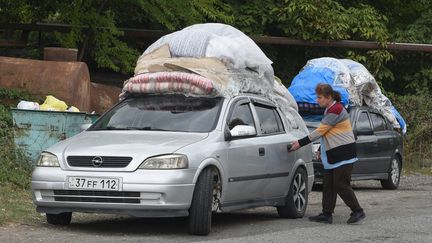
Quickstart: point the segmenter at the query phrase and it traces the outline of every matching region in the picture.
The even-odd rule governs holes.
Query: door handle
[[[259,156],[264,156],[265,154],[265,148],[259,148]]]
[[[291,150],[292,146],[291,142],[290,144],[287,145],[287,151],[289,152]]]

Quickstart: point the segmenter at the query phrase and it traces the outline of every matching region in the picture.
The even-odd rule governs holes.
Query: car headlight
[[[179,169],[188,168],[188,160],[186,156],[185,155],[177,154],[173,154],[169,155],[165,155],[153,157],[147,159],[140,165],[139,169]]]
[[[46,152],[42,152],[37,161],[36,166],[45,167],[59,167],[59,162],[57,156],[56,156],[53,154]]]

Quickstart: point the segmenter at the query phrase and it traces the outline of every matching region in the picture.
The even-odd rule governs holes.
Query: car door
[[[279,111],[272,104],[257,100],[253,100],[253,105],[254,111],[258,120],[258,135],[260,139],[261,147],[264,148],[265,158],[264,164],[266,168],[266,175],[263,179],[264,185],[264,190],[261,191],[263,197],[268,198],[272,198],[285,195],[288,190],[288,176],[295,160],[295,153],[289,153],[287,146],[297,139],[293,136],[286,133]]]
[[[366,110],[360,110],[357,115],[355,119],[354,131],[356,135],[356,145],[358,161],[354,165],[353,170],[353,174],[366,174],[371,172],[376,160],[376,155],[378,148],[378,141],[375,135],[374,136],[372,125],[370,119],[369,112]]]
[[[246,137],[234,138],[226,143],[227,161],[224,165],[228,180],[224,193],[224,201],[227,203],[243,202],[262,198],[262,192],[265,188],[265,176],[267,172],[265,149],[262,140],[259,136],[250,136]],[[252,114],[251,103],[248,98],[243,98],[232,103],[227,117],[226,129],[232,129],[237,125],[247,125],[255,127],[257,130],[256,122]]]
[[[373,167],[369,168],[371,173],[384,173],[388,171],[393,153],[394,153],[394,143],[395,143],[392,131],[388,130],[386,122],[384,118],[381,114],[370,112],[371,119],[373,126],[374,133],[377,138],[378,148],[375,161]]]

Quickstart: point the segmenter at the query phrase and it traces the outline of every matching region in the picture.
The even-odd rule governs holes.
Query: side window
[[[369,117],[367,113],[368,112],[361,112],[357,120],[356,125],[356,130],[371,130],[372,128],[370,122]]]
[[[252,114],[250,108],[249,103],[245,103],[241,104],[237,104],[234,108],[230,119],[228,123],[228,126],[230,130],[237,125],[249,125],[255,127],[255,126]]]
[[[382,131],[386,130],[386,124],[384,119],[381,115],[374,113],[370,113],[371,115],[371,119],[373,124],[374,130],[375,131]]]
[[[255,109],[257,113],[260,124],[262,134],[270,134],[283,132],[283,128],[281,119],[275,108],[259,104],[253,104],[255,105]]]

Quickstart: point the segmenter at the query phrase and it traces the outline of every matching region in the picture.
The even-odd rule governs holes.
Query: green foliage
[[[412,23],[408,25],[402,29],[396,30],[394,35],[396,40],[399,41],[409,42],[416,43],[432,43],[432,30],[430,27],[432,24],[432,9],[430,9],[425,12],[421,13],[419,17]]]
[[[32,201],[31,193],[29,189],[23,189],[14,185],[8,184],[0,184],[0,226],[7,225],[14,223],[30,225],[37,223],[42,223],[43,221],[41,214],[36,211],[34,205]]]
[[[349,17],[346,13],[346,9],[336,1],[330,0],[325,0],[319,1],[319,6],[316,0],[295,0],[289,1],[285,0],[274,12],[278,17],[278,27],[282,29],[287,35],[306,40],[339,39],[347,39],[349,36],[349,28],[348,21]]]
[[[258,35],[263,34],[270,34],[275,29],[273,24],[277,21],[276,16],[273,12],[277,6],[276,7],[277,1],[271,0],[259,0],[245,1],[231,0],[227,1],[233,13],[233,18],[232,25],[240,29],[245,33]]]
[[[23,153],[15,148],[13,137],[13,124],[9,106],[15,107],[19,100],[35,100],[33,96],[22,91],[0,88],[0,111],[0,186],[6,184],[13,184],[17,187],[24,189],[28,189],[30,186],[30,176],[32,167],[27,158],[23,154]],[[11,105],[5,105],[5,100],[12,101]]]
[[[90,62],[94,61],[98,67],[125,73],[132,73],[138,56],[142,50],[136,50],[124,40],[123,35],[117,26],[142,28],[149,25],[153,25],[157,29],[175,30],[193,24],[211,21],[218,22],[232,23],[233,19],[230,13],[230,7],[220,1],[212,0],[190,0],[186,1],[180,0],[171,1],[147,0],[120,0],[116,1],[102,0],[75,0],[71,1],[49,0],[31,1],[27,0],[0,0],[0,20],[4,23],[12,22],[25,23],[41,22],[72,25],[70,33],[53,33],[59,46],[71,48],[79,48],[81,59]]]
[[[162,0],[164,1],[154,0],[131,0],[127,1],[124,1],[126,5],[130,5],[132,7],[137,7],[140,12],[138,14],[146,16],[142,20],[159,24],[163,27],[173,31],[186,26],[193,24],[205,22],[221,22],[230,23],[234,20],[229,14],[229,6],[220,1],[214,0],[176,0],[170,1]]]
[[[432,104],[430,101],[432,97],[431,93],[420,93],[412,95],[408,95],[402,96],[389,93],[389,97],[404,118],[408,125],[408,130],[407,134],[404,138],[404,153],[405,165],[410,168],[432,168],[432,112]]]
[[[80,1],[76,0],[71,4],[60,1],[56,6],[59,11],[48,16],[49,21],[57,23],[66,23],[71,24],[72,28],[70,32],[66,34],[55,33],[55,35],[62,46],[72,48],[80,48],[80,55],[86,57],[95,61],[98,67],[105,68],[126,73],[132,72],[139,52],[129,47],[125,42],[119,39],[123,34],[116,26],[114,11],[105,8],[107,1]]]

